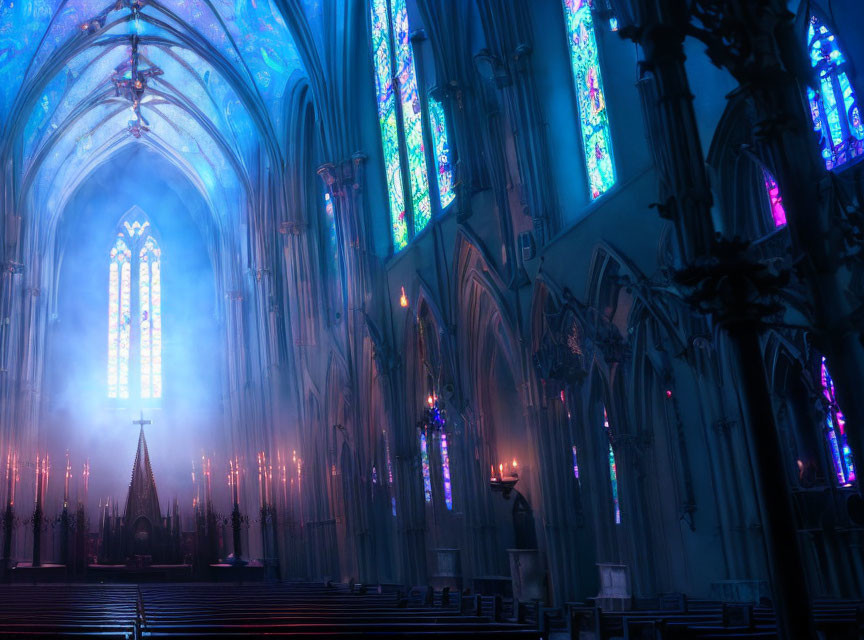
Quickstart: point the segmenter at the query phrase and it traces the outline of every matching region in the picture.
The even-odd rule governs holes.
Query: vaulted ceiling
[[[237,206],[260,167],[281,163],[283,151],[284,95],[306,76],[301,55],[284,19],[271,0],[15,0],[0,7],[0,125],[5,159],[15,158],[19,197],[25,195],[34,211],[59,211],[76,186],[97,167],[131,144],[144,144],[164,154],[198,187],[218,216]],[[305,0],[295,5],[320,35],[320,0]]]

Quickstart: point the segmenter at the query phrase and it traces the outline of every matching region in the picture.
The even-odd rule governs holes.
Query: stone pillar
[[[809,318],[817,347],[826,357],[847,422],[847,437],[853,451],[859,458],[864,455],[864,396],[859,391],[864,376],[864,349],[859,312],[847,290],[845,267],[846,247],[844,212],[837,198],[838,193],[820,155],[809,114],[803,105],[804,82],[809,81],[810,65],[801,36],[794,27],[794,17],[781,0],[770,0],[758,8],[740,0],[726,2],[718,14],[714,2],[699,0],[694,10],[707,29],[698,36],[709,46],[708,51],[714,63],[727,69],[740,82],[740,88],[750,107],[756,156],[771,172],[780,187],[795,260],[795,274],[809,294]]]
[[[692,99],[684,65],[683,40],[690,19],[689,8],[682,0],[640,1],[631,6],[620,3],[626,26],[621,34],[639,43],[644,50],[642,90],[643,105],[661,187],[660,214],[674,222],[682,269],[677,273],[676,282],[696,309],[711,316],[728,340],[732,372],[737,381],[752,459],[780,637],[812,636],[812,620],[789,488],[785,479],[783,456],[761,354],[760,336],[766,319],[779,310],[774,300],[785,282],[749,256],[746,244],[715,239],[710,195]]]

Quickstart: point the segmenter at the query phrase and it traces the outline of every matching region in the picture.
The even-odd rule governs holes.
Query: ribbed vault
[[[283,167],[284,136],[276,135],[284,126],[283,96],[306,75],[300,53],[280,11],[270,0],[182,0],[175,2],[152,0],[37,0],[9,3],[0,9],[0,63],[7,67],[7,77],[21,80],[0,85],[0,125],[3,165],[14,162],[17,187],[15,197],[19,210],[37,211],[52,218],[60,214],[69,195],[95,168],[117,156],[118,151],[129,144],[144,144],[163,154],[196,185],[211,206],[218,225],[225,225],[249,200],[249,191],[267,168]],[[305,2],[298,10],[317,16],[316,2]]]

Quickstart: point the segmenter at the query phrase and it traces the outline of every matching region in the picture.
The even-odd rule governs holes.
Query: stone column
[[[851,236],[832,180],[820,155],[810,116],[803,106],[804,83],[810,80],[811,69],[802,36],[794,27],[794,18],[782,0],[770,0],[756,5],[740,0],[715,1],[699,0],[692,9],[704,28],[695,34],[708,45],[708,53],[714,63],[728,70],[740,83],[740,88],[750,107],[756,156],[774,177],[780,187],[795,260],[794,273],[809,294],[808,320],[812,327],[816,345],[826,357],[847,422],[847,437],[853,451],[860,459],[864,454],[864,396],[859,391],[864,376],[864,349],[859,311],[847,291],[845,262],[851,261],[855,250],[847,250],[846,243]]]
[[[684,65],[683,41],[690,19],[689,8],[682,0],[638,1],[632,8],[622,4],[622,17],[627,16],[633,21],[621,33],[640,44],[644,52],[641,87],[645,115],[661,187],[660,214],[674,222],[681,266],[676,278],[678,285],[697,310],[709,314],[727,339],[732,374],[736,377],[752,460],[780,637],[811,637],[813,628],[791,497],[785,478],[783,456],[761,355],[760,335],[767,319],[781,308],[773,303],[785,282],[749,256],[746,244],[716,239],[712,222],[711,199],[691,95]]]

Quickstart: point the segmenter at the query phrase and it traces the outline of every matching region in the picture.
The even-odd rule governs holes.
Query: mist
[[[61,484],[67,450],[72,461],[72,497],[83,498],[81,472],[85,459],[91,463],[87,507],[92,516],[97,505],[110,497],[123,511],[140,429],[131,422],[142,412],[153,423],[144,427],[163,514],[176,496],[188,511],[193,496],[192,465],[199,466],[202,454],[214,457],[214,477],[220,460],[227,458],[222,420],[222,389],[225,336],[217,316],[217,285],[204,237],[214,237],[205,225],[213,225],[206,201],[180,171],[157,154],[136,145],[92,173],[71,198],[62,213],[58,239],[60,254],[56,308],[49,324],[41,432],[52,461],[52,486],[46,507],[63,498],[57,484]],[[130,375],[130,400],[107,398],[107,358],[109,251],[116,237],[118,221],[135,205],[148,215],[160,245],[162,276],[163,396],[158,406],[148,406],[139,401]],[[138,313],[132,308],[133,325]]]

